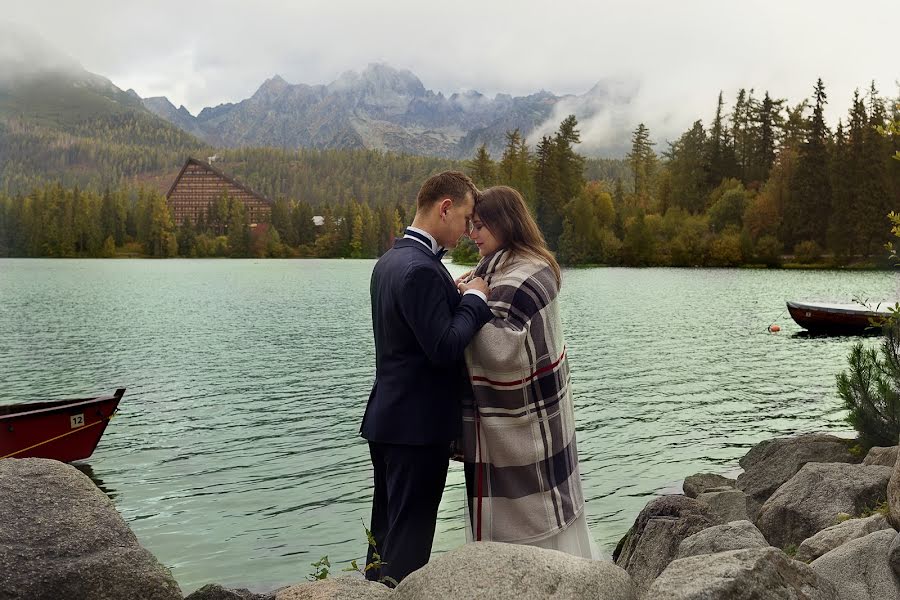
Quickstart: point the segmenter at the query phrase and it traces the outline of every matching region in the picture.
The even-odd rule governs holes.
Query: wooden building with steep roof
[[[201,220],[201,214],[204,219],[214,202],[224,193],[243,202],[250,227],[270,221],[273,202],[235,179],[226,175],[207,162],[191,157],[185,163],[166,195],[167,203],[176,225],[181,226],[187,218],[195,225]]]

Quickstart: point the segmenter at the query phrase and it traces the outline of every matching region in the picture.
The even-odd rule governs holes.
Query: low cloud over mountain
[[[453,157],[470,157],[483,142],[496,157],[502,152],[506,132],[518,128],[531,142],[551,133],[568,114],[575,114],[582,125],[582,153],[600,156],[622,156],[626,151],[631,131],[635,125],[627,113],[639,86],[619,81],[603,81],[583,95],[557,96],[545,90],[517,98],[502,93],[490,98],[473,90],[446,96],[427,89],[413,73],[383,64],[371,64],[360,73],[348,71],[328,85],[290,84],[277,75],[265,81],[251,97],[237,103],[205,108],[194,118],[184,107],[177,108],[164,97],[146,98],[143,104],[151,111],[181,128],[215,145],[332,148],[364,148]]]

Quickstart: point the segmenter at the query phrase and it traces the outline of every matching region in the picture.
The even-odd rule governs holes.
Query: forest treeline
[[[271,222],[251,229],[242,204],[226,197],[216,198],[198,222],[175,226],[160,190],[141,182],[142,169],[172,168],[175,155],[208,151],[171,132],[141,131],[139,122],[132,128],[134,137],[155,148],[174,147],[170,152],[117,155],[110,145],[93,148],[86,131],[72,152],[72,161],[83,153],[112,165],[117,176],[75,184],[62,177],[56,184],[21,176],[20,180],[34,185],[23,193],[6,178],[0,196],[0,256],[263,256],[378,257],[411,220],[417,188],[429,174],[452,167],[468,172],[480,187],[508,184],[522,191],[552,249],[564,264],[708,266],[779,265],[787,257],[791,262],[842,264],[879,262],[890,234],[885,215],[900,208],[900,165],[890,157],[900,150],[900,136],[888,126],[898,118],[896,104],[881,97],[874,87],[854,95],[849,112],[832,128],[825,121],[826,91],[819,80],[810,99],[792,106],[770,95],[742,89],[728,107],[721,93],[708,123],[698,120],[677,139],[661,146],[642,123],[635,128],[626,160],[588,159],[578,154],[579,132],[576,117],[565,118],[556,132],[530,145],[518,131],[509,131],[503,155],[492,158],[483,146],[469,162],[362,150],[294,150],[255,148],[216,151],[221,169],[274,200]],[[40,131],[18,131],[23,144],[22,172],[34,173],[40,162]],[[473,260],[471,244],[461,244],[454,257],[460,261]],[[116,133],[121,148],[137,147]],[[47,160],[61,160],[48,149]]]
[[[543,138],[532,152],[516,132],[509,132],[506,152],[495,162],[482,147],[469,165],[469,171],[480,185],[507,184],[523,191],[548,242],[563,264],[613,264],[635,266],[735,266],[747,264],[778,266],[784,259],[805,264],[881,263],[886,260],[884,246],[891,236],[887,213],[900,209],[900,164],[891,159],[900,149],[900,136],[888,125],[898,119],[898,103],[887,102],[872,85],[865,94],[855,93],[848,114],[831,129],[825,121],[826,90],[820,79],[814,87],[812,98],[792,106],[766,92],[760,97],[751,90],[740,90],[729,109],[721,93],[708,124],[699,119],[676,140],[657,150],[650,131],[641,123],[633,131],[629,155],[630,182],[590,182],[583,176],[582,159],[574,149],[579,140],[575,117],[565,120],[556,135]],[[460,259],[469,250],[459,250]]]

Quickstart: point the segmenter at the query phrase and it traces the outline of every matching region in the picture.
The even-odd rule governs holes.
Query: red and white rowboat
[[[27,458],[32,457],[47,458],[67,462],[88,458],[93,453],[110,420],[116,412],[120,401],[125,392],[125,388],[118,388],[114,395],[89,398],[20,404],[0,406],[0,458]]]
[[[860,304],[836,304],[788,301],[787,306],[789,313],[796,323],[812,333],[835,334],[875,334],[880,333],[880,329],[872,324],[872,320],[880,320],[890,316],[890,311],[883,307],[872,309]]]

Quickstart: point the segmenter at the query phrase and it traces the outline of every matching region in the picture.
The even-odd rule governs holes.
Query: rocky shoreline
[[[291,585],[265,595],[210,584],[185,597],[167,569],[139,543],[109,499],[83,474],[69,465],[42,459],[0,459],[0,598],[14,600],[86,599],[171,600],[386,600],[465,599],[588,598],[608,600],[706,599],[900,600],[900,447],[872,448],[864,458],[854,451],[855,442],[823,433],[768,440],[755,446],[739,461],[743,471],[735,480],[706,472],[685,478],[682,493],[659,496],[647,504],[614,551],[613,562],[579,559],[555,551],[498,543],[468,544],[437,557],[394,589],[356,577],[341,577]]]

